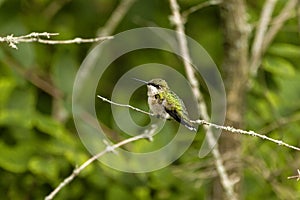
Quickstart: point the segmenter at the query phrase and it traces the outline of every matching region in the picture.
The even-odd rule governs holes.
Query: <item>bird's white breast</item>
[[[161,101],[160,99],[155,98],[155,95],[159,93],[159,91],[156,87],[149,85],[148,86],[148,94],[147,92],[148,98],[148,104],[151,112],[156,115],[166,119],[170,117],[169,116],[167,112],[166,112],[164,107],[164,103],[162,103],[166,100]]]

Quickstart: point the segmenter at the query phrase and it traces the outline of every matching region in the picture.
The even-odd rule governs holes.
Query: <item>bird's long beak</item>
[[[132,78],[132,79],[143,83],[148,84],[148,82],[146,81],[135,78]]]

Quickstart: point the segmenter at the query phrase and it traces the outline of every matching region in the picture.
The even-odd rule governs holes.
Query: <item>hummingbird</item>
[[[170,119],[172,118],[183,125],[190,130],[196,132],[196,129],[191,122],[191,120],[189,119],[187,110],[183,102],[169,87],[166,81],[162,79],[157,78],[149,81],[140,80],[140,79],[133,78],[134,80],[145,83],[147,85],[148,93],[147,91],[148,100],[148,104],[151,112],[159,118]]]

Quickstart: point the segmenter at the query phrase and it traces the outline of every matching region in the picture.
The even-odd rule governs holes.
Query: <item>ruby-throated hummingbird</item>
[[[196,129],[190,121],[186,108],[183,102],[169,87],[166,81],[162,79],[153,79],[149,81],[144,81],[139,79],[133,78],[135,80],[142,82],[146,84],[148,89],[147,96],[148,94],[148,102],[151,112],[159,118],[170,119],[170,116],[178,122],[182,124],[190,130],[195,131],[196,131]]]

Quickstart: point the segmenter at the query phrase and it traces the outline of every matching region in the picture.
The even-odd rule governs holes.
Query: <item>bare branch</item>
[[[75,44],[86,43],[93,43],[102,41],[110,39],[113,39],[113,36],[107,36],[105,37],[101,37],[85,39],[81,38],[78,37],[70,40],[48,40],[37,38],[32,38],[32,40],[24,41],[22,42],[35,42],[35,41],[40,43],[49,44],[70,44],[77,43]]]
[[[109,19],[107,21],[105,25],[105,26],[100,29],[100,33],[97,35],[102,36],[109,35],[113,34],[114,31],[125,15],[131,7],[136,0],[122,0],[115,10],[113,12]]]
[[[262,53],[262,45],[264,40],[265,34],[267,30],[272,17],[272,14],[277,1],[278,0],[266,0],[263,8],[261,13],[258,25],[254,39],[251,51],[250,69],[251,73],[251,74],[255,76],[256,74],[261,61]]]
[[[196,120],[191,120],[190,122],[195,124],[204,125],[218,129],[233,133],[241,134],[251,136],[258,137],[262,139],[270,141],[277,144],[281,146],[285,146],[285,147],[299,151],[300,151],[300,148],[292,145],[290,145],[280,140],[278,140],[268,137],[264,135],[259,134],[251,130],[247,131],[228,126],[216,125],[218,124],[211,123],[205,120],[201,120],[200,119]],[[148,115],[153,116],[153,114],[134,107],[130,105],[117,103],[111,101],[99,95],[96,95],[102,100],[117,106],[126,107],[134,110]]]
[[[142,139],[148,139],[149,141],[153,141],[152,137],[154,133],[157,128],[155,125],[152,125],[151,129],[148,129],[143,132],[145,133],[129,138],[118,143],[113,145],[109,145],[108,142],[104,141],[106,145],[106,149],[102,151],[92,157],[77,168],[74,169],[72,174],[63,180],[49,195],[45,197],[45,200],[52,200],[57,194],[60,190],[68,184],[76,177],[80,174],[82,170],[83,170],[92,163],[96,160],[102,156],[107,153],[114,152],[118,148],[126,144]]]
[[[44,15],[46,19],[50,20],[51,19],[62,9],[64,5],[70,2],[72,0],[61,0],[59,1],[51,1],[44,11],[43,10],[43,15]]]
[[[71,44],[78,43],[76,44],[85,43],[92,43],[101,41],[114,38],[111,36],[101,37],[85,39],[81,38],[76,38],[69,40],[49,40],[50,37],[53,36],[59,35],[59,33],[49,33],[47,32],[39,33],[34,32],[27,35],[21,36],[16,37],[12,35],[9,35],[5,37],[0,37],[0,42],[4,42],[8,43],[9,46],[15,49],[19,49],[17,48],[17,44],[22,43],[36,42],[46,44],[53,44],[51,45],[58,44]],[[45,37],[49,39],[43,39],[39,37]]]
[[[223,126],[208,122],[209,121],[203,120],[195,120],[189,122],[201,125],[205,125],[209,127],[218,129],[233,133],[246,135],[256,137],[273,142],[281,146],[285,146],[285,147],[299,151],[300,151],[300,148],[292,145],[290,145],[280,140],[277,140],[257,133],[251,130],[247,131],[228,126]],[[217,170],[219,175],[222,179],[222,183],[224,187],[233,187],[234,184],[240,180],[238,179],[230,180],[229,177],[225,178],[226,174],[226,168],[224,167],[222,159],[219,150],[215,147],[212,151],[213,154],[215,159],[215,165],[217,166]],[[97,95],[98,97],[104,101],[112,104],[117,106],[126,107],[142,113],[147,114],[153,116],[153,114],[147,112],[140,109],[134,107],[130,105],[117,103],[107,99],[99,95]],[[288,177],[288,179],[299,178],[300,180],[300,173],[298,169],[298,171],[299,175],[295,176]],[[235,198],[235,196],[232,197]]]
[[[204,125],[229,132],[234,133],[242,134],[257,137],[270,141],[277,144],[281,146],[284,146],[295,150],[300,151],[300,148],[295,146],[290,145],[282,141],[267,137],[267,136],[259,134],[251,130],[247,131],[228,126],[216,125],[218,124],[211,123],[205,120],[199,120],[191,120],[190,122],[195,124]],[[117,106],[126,107],[134,110],[148,115],[153,116],[153,114],[134,107],[130,105],[117,103],[107,99],[99,95],[96,95],[101,99],[109,103]]]
[[[250,69],[252,75],[256,75],[258,69],[261,63],[262,57],[264,53],[267,49],[271,43],[286,21],[291,17],[293,12],[291,12],[296,6],[298,0],[288,0],[284,7],[278,15],[270,22],[271,15],[274,8],[274,6],[277,0],[267,0],[264,6],[260,19],[259,27],[258,28],[252,49],[252,53]],[[268,29],[269,24],[270,28]]]
[[[290,145],[280,140],[278,140],[268,137],[264,135],[259,134],[251,130],[247,131],[228,126],[216,125],[218,124],[211,123],[205,120],[201,120],[199,119],[197,120],[191,120],[190,122],[195,124],[204,125],[221,130],[227,131],[228,132],[246,135],[251,136],[258,137],[262,139],[270,141],[277,144],[281,146],[285,146],[285,147],[299,151],[300,151],[300,148],[292,145]],[[99,95],[96,95],[102,100],[117,106],[126,107],[134,110],[148,115],[153,116],[153,114],[134,107],[130,105],[124,104],[116,103],[103,97]]]
[[[291,176],[286,179],[296,179],[298,182],[300,179],[300,169],[297,169],[297,173],[299,174],[292,176]]]
[[[300,151],[300,148],[292,145],[290,145],[280,140],[277,140],[257,133],[251,130],[247,131],[228,126],[223,126],[208,122],[209,121],[203,120],[195,120],[189,122],[201,125],[205,125],[209,127],[218,129],[223,130],[227,132],[246,135],[260,138],[277,144],[281,146],[285,146],[285,147],[299,151]],[[222,176],[222,182],[224,187],[233,187],[234,184],[239,181],[238,179],[232,180],[231,181],[228,177],[224,179],[225,174],[227,174],[219,151],[216,147],[212,151],[213,154],[215,159],[215,165],[217,166],[217,170],[219,175]],[[140,109],[134,107],[130,105],[117,103],[107,99],[99,95],[97,95],[98,97],[104,101],[117,106],[126,107],[134,110],[148,115],[153,116],[153,114],[147,112]],[[295,178],[298,178],[298,174],[297,177],[295,176],[289,177],[289,179]]]
[[[265,37],[262,48],[264,52],[265,51],[273,40],[276,35],[282,27],[287,20],[289,19],[293,12],[290,12],[297,7],[296,6],[298,0],[289,0],[281,11],[279,15],[275,17],[272,23],[272,25],[269,29],[265,36]]]
[[[177,33],[177,38],[179,43],[179,47],[184,58],[183,60],[186,73],[189,81],[192,87],[192,91],[194,95],[198,102],[198,110],[200,111],[202,118],[208,121],[209,117],[206,105],[202,95],[199,89],[199,83],[195,75],[195,71],[191,64],[191,58],[188,50],[186,37],[185,36],[185,32],[184,23],[179,10],[179,6],[176,0],[169,0],[170,6],[172,12],[171,21],[175,25]],[[224,188],[229,199],[235,200],[236,198],[233,188],[234,183],[229,178],[225,168],[217,145],[213,148],[212,152],[215,159],[215,163],[218,173],[220,177],[223,188]],[[212,145],[216,143],[211,129],[208,127],[204,129],[206,129],[208,141]]]
[[[233,133],[242,134],[251,136],[258,137],[262,139],[270,141],[277,144],[281,146],[284,146],[295,150],[300,151],[300,148],[292,145],[290,145],[280,140],[278,140],[268,137],[264,135],[259,134],[251,130],[250,131],[246,131],[241,129],[233,128],[235,127],[217,125],[206,121],[204,120],[196,120],[191,122],[196,123],[201,125],[201,124],[213,127],[217,129],[223,130],[226,131]]]
[[[212,6],[213,5],[217,5],[223,2],[221,1],[223,0],[210,0],[206,1],[191,7],[188,9],[182,12],[182,17],[184,22],[186,22],[187,19],[189,15],[197,11],[206,7]]]
[[[121,104],[113,102],[99,95],[96,96],[104,101],[114,105],[122,107],[126,107],[142,113],[146,114],[150,116],[156,116],[152,113],[150,113],[134,107],[130,105]]]

